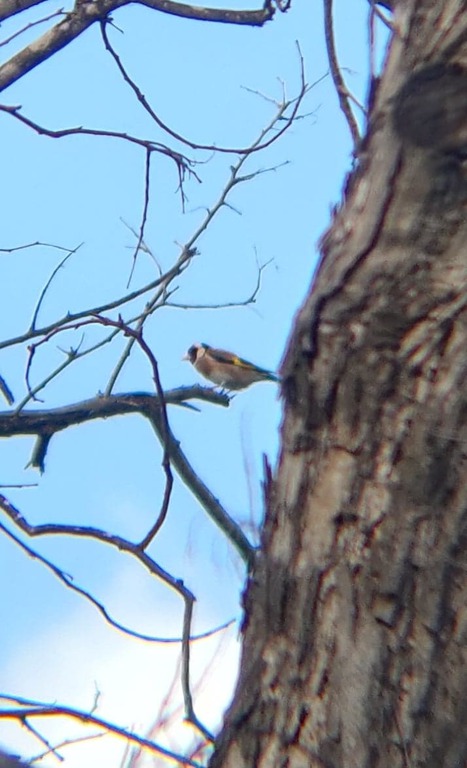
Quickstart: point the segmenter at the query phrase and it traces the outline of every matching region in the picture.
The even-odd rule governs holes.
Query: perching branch
[[[73,404],[57,408],[15,411],[0,411],[0,437],[9,437],[17,435],[28,435],[41,434],[47,427],[53,435],[72,426],[98,419],[135,413],[146,416],[155,408],[160,408],[158,395],[148,393],[128,393],[108,396],[99,396]],[[165,404],[195,408],[187,402],[196,399],[227,407],[229,402],[229,397],[208,387],[194,385],[164,391]]]
[[[149,419],[161,442],[163,438],[162,425],[160,418],[160,402],[157,395],[138,393],[99,397],[73,405],[55,409],[24,411],[18,413],[0,412],[0,437],[30,434],[48,437],[71,426],[80,424],[92,420],[131,413],[139,413]],[[169,428],[168,439],[171,461],[178,474],[212,519],[221,529],[239,552],[245,562],[251,565],[254,557],[254,549],[241,529],[207,487],[194,470],[173,434]],[[186,406],[188,400],[198,399],[227,407],[229,401],[228,397],[210,388],[199,386],[179,388],[164,392],[165,403]]]

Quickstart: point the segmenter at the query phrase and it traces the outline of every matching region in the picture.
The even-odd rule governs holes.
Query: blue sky
[[[279,366],[296,312],[309,287],[317,256],[315,244],[329,222],[331,206],[338,202],[344,174],[351,168],[351,142],[329,76],[307,94],[299,121],[270,149],[247,160],[246,171],[285,165],[237,187],[224,208],[198,243],[200,254],[181,278],[174,300],[189,304],[218,304],[246,299],[256,282],[258,265],[272,260],[263,273],[261,290],[254,306],[229,309],[161,309],[150,319],[144,335],[158,359],[163,386],[169,388],[200,381],[192,368],[180,358],[193,342],[200,341],[230,349],[268,369]],[[258,93],[279,101],[284,83],[289,97],[298,93],[300,77],[296,40],[300,43],[309,84],[327,73],[321,4],[296,0],[291,10],[259,30],[178,19],[133,5],[116,12],[109,36],[130,73],[163,121],[190,140],[227,146],[247,146],[270,119],[275,107]],[[117,140],[77,136],[56,140],[38,136],[9,116],[0,113],[0,149],[3,193],[0,248],[38,241],[79,249],[55,278],[40,313],[43,322],[123,294],[130,270],[134,238],[121,220],[138,229],[144,197],[144,152]],[[2,573],[1,610],[9,629],[0,636],[0,689],[90,709],[96,683],[103,692],[100,712],[124,725],[150,726],[158,709],[152,681],[162,693],[177,652],[126,638],[104,624],[98,614],[5,538],[0,537]],[[131,538],[141,537],[155,519],[162,491],[161,452],[149,426],[140,417],[130,416],[72,428],[52,439],[44,476],[26,468],[34,441],[25,437],[0,442],[0,484],[37,483],[35,488],[5,491],[30,522],[58,522],[94,525]],[[234,398],[229,409],[201,403],[199,413],[171,408],[169,422],[195,468],[232,515],[248,532],[262,517],[261,481],[263,452],[275,462],[282,408],[274,384],[259,384]],[[158,141],[166,140],[136,100],[103,47],[98,28],[94,28],[1,94],[2,104],[20,104],[25,115],[51,129],[79,126],[122,131]],[[236,555],[185,488],[177,480],[169,517],[151,549],[153,557],[197,594],[195,630],[200,632],[241,614],[239,600],[245,572]],[[117,619],[139,631],[163,635],[180,633],[180,602],[123,556],[98,545],[59,538],[32,542],[35,548],[74,576],[76,582],[102,600]],[[181,208],[174,165],[165,158],[153,158],[151,197],[145,240],[164,269],[169,267],[224,188],[235,156],[196,153],[182,150],[198,160],[202,183],[187,180],[185,213]],[[2,340],[27,328],[40,290],[62,256],[56,249],[39,247],[0,255],[0,324]],[[352,92],[364,101],[368,63],[366,3],[335,2],[336,31],[340,61]],[[43,393],[46,407],[74,402],[102,391],[123,347],[120,341],[72,366]],[[233,688],[237,651],[235,628],[209,681],[213,710],[200,697],[198,705],[209,726],[214,728]],[[62,750],[66,768],[117,763],[122,747],[103,740]],[[15,348],[0,351],[0,370],[19,401],[24,395],[25,349]],[[152,387],[148,363],[136,350],[114,391],[150,391]],[[62,350],[81,339],[80,333],[53,341],[37,355],[31,378],[37,382],[63,359]],[[0,721],[0,742],[31,756],[41,748],[26,732]],[[157,276],[154,262],[143,252],[138,258],[132,286],[141,285]],[[196,675],[212,659],[218,638],[197,649]],[[35,20],[57,9],[50,1],[27,16]],[[62,724],[42,728],[55,739],[69,733]],[[1,25],[1,40],[18,27],[18,19]],[[41,30],[37,27],[20,38],[22,45]],[[5,58],[18,48],[18,43],[0,49]],[[219,7],[242,7],[232,1]]]

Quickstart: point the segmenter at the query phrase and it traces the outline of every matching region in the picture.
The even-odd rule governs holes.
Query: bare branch
[[[55,575],[65,586],[83,597],[95,607],[110,626],[125,634],[150,643],[171,644],[181,643],[184,639],[180,637],[171,638],[148,635],[129,628],[112,618],[104,605],[83,588],[75,584],[72,577],[35,550],[28,546],[0,522],[0,529],[11,539],[30,557],[37,560]],[[0,506],[8,515],[22,530],[30,535],[34,527],[28,525],[19,511],[0,493]],[[189,636],[190,642],[207,638],[230,626],[235,621],[232,619],[219,626],[205,632]],[[11,515],[14,509],[14,517]],[[18,523],[21,519],[22,524]]]
[[[147,416],[160,407],[158,395],[150,393],[138,393],[134,393],[100,396],[69,405],[53,409],[44,409],[24,410],[20,412],[0,411],[0,437],[41,434],[47,428],[54,434],[75,425],[98,419],[134,413],[138,413]],[[226,407],[230,404],[228,396],[208,387],[195,385],[164,391],[164,403],[188,407],[187,400],[197,399]]]
[[[254,10],[233,10],[209,8],[174,2],[171,0],[136,0],[141,4],[168,14],[200,21],[217,22],[229,24],[251,26],[262,26],[268,21],[272,20],[274,13],[274,9],[271,0],[265,0],[262,9]]]
[[[395,27],[391,20],[386,17],[383,13],[379,7],[379,5],[383,5],[386,9],[390,10],[390,5],[383,2],[378,2],[378,0],[368,0],[370,6],[370,10],[391,32],[395,32]]]
[[[144,241],[144,232],[149,204],[150,182],[151,158],[152,149],[147,148],[146,151],[145,178],[144,195],[144,200],[141,224],[140,227],[138,237],[133,256],[133,262],[129,277],[127,284],[127,289],[129,288],[136,264],[136,260],[141,246]]]
[[[201,310],[206,309],[220,309],[244,307],[255,303],[259,292],[261,288],[262,273],[273,260],[274,259],[270,259],[262,265],[258,265],[258,271],[256,283],[250,295],[245,299],[236,301],[224,302],[221,304],[194,304],[180,303],[169,301],[165,301],[165,306],[173,308],[184,309],[186,310],[191,309]]]
[[[140,544],[141,549],[145,549],[153,539],[162,526],[167,516],[173,485],[173,478],[171,470],[171,456],[169,444],[169,436],[171,432],[169,424],[165,399],[158,368],[158,364],[155,356],[143,337],[142,327],[134,330],[120,320],[117,322],[104,317],[96,316],[95,321],[104,325],[122,329],[125,335],[131,337],[139,346],[148,359],[152,369],[153,378],[159,402],[158,409],[160,414],[161,432],[160,436],[163,448],[163,455],[162,464],[166,479],[162,505],[155,523]],[[149,175],[149,164],[146,169]]]
[[[0,91],[5,89],[41,63],[63,48],[98,20],[119,5],[118,0],[99,0],[94,3],[85,3],[75,6],[75,10],[69,13],[60,22],[8,60],[0,68]]]
[[[170,431],[169,436],[169,444],[172,464],[182,480],[198,500],[208,514],[236,548],[250,570],[253,566],[255,555],[255,549],[250,543],[240,527],[231,517],[193,469],[180,446],[174,435]],[[160,440],[162,433],[159,410],[153,407],[150,417],[150,421]]]
[[[117,299],[100,306],[91,308],[73,314],[69,314],[44,327],[29,331],[16,337],[8,339],[0,343],[0,349],[23,343],[37,337],[46,335],[63,326],[68,325],[87,317],[91,314],[99,314],[117,308],[138,298],[151,290],[181,273],[189,260],[194,255],[194,251],[188,252],[183,251],[174,266],[168,270],[165,274],[139,289],[136,290]]]
[[[118,727],[113,723],[86,712],[62,705],[51,704],[9,695],[5,693],[0,693],[0,699],[6,702],[11,702],[19,706],[15,708],[0,708],[0,719],[14,719],[22,721],[26,718],[57,717],[67,717],[88,724],[92,724],[148,750],[169,759],[194,768],[204,768],[200,764],[184,756],[171,751],[152,741],[139,736],[122,727]]]
[[[27,9],[45,2],[45,0],[3,0],[0,6],[0,22],[5,20]]]
[[[39,241],[29,243],[18,246],[14,246],[9,248],[0,247],[0,253],[14,253],[18,251],[24,250],[35,247],[42,247],[55,249],[69,253],[71,249],[61,246],[54,244],[46,243]],[[0,111],[4,111],[11,112],[10,108],[3,109],[2,105],[0,105]]]
[[[163,445],[163,430],[159,398],[155,395],[140,393],[95,398],[75,405],[43,411],[39,410],[25,411],[18,413],[0,412],[0,436],[8,436],[24,434],[50,435],[74,425],[95,419],[138,412],[149,419]],[[172,464],[183,481],[198,500],[205,510],[236,548],[245,562],[251,567],[254,559],[254,549],[239,526],[231,517],[195,472],[181,448],[179,442],[169,428],[168,435],[168,445]],[[184,405],[186,400],[194,397],[227,406],[229,401],[228,397],[209,388],[194,386],[164,392],[164,397],[166,404]]]
[[[63,760],[63,757],[58,753],[57,749],[53,747],[47,739],[25,718],[23,723],[26,728],[46,749],[48,753],[52,753],[58,760]],[[0,763],[0,768],[2,768],[1,765]]]
[[[0,91],[6,88],[74,40],[93,24],[99,21],[105,21],[111,13],[128,3],[132,0],[94,0],[94,2],[77,2],[71,12],[61,21],[44,34],[11,58],[0,67]],[[255,11],[239,11],[204,8],[176,2],[172,0],[134,0],[143,5],[168,14],[197,20],[254,26],[261,26],[273,17],[274,11],[271,2],[267,0],[263,8]],[[30,2],[25,8],[37,3]]]
[[[82,245],[82,243],[74,249],[70,250],[53,270],[42,291],[41,292],[34,311],[31,323],[30,329],[35,330],[36,323],[38,315],[41,305],[50,286],[59,270],[63,267],[70,257],[76,253]]]
[[[213,739],[195,715],[189,683],[191,628],[194,602],[195,598],[191,591],[185,587],[181,580],[175,578],[156,563],[145,551],[141,544],[135,544],[123,538],[98,529],[79,526],[48,524],[34,526],[29,524],[21,513],[0,493],[0,507],[21,530],[30,536],[66,534],[78,537],[81,536],[109,544],[132,555],[154,575],[176,591],[184,600],[184,613],[182,635],[182,683],[187,718],[208,738]],[[128,629],[111,618],[104,606],[86,591],[73,583],[71,577],[44,557],[26,545],[4,526],[0,523],[0,528],[11,538],[30,556],[37,559],[50,570],[62,583],[88,600],[96,607],[110,625],[129,635],[153,642],[180,642],[179,638],[172,640],[147,636]],[[203,637],[209,636],[204,632]]]
[[[56,17],[65,15],[63,8],[62,8],[40,19],[30,23],[26,25],[22,28],[0,42],[0,47],[8,44],[25,32],[30,29],[40,24],[47,22]]]
[[[111,54],[124,80],[130,87],[145,110],[162,130],[173,138],[192,149],[203,150],[220,153],[239,154],[251,154],[267,147],[276,141],[290,126],[296,118],[299,108],[307,90],[305,80],[303,59],[300,53],[301,87],[297,99],[288,100],[284,99],[280,104],[276,103],[279,113],[269,128],[262,132],[261,139],[265,137],[275,122],[285,119],[285,125],[271,138],[263,143],[257,141],[248,148],[231,148],[194,142],[170,128],[156,113],[136,83],[127,72],[120,58],[111,44],[107,34],[105,20],[101,24],[101,32],[106,50]],[[286,111],[291,105],[295,105],[289,117],[284,117]]]
[[[9,405],[12,405],[14,401],[14,397],[12,392],[10,388],[3,377],[0,374],[0,391],[3,396]]]
[[[348,124],[354,146],[355,149],[360,141],[360,136],[357,122],[350,106],[350,93],[344,81],[339,67],[335,45],[333,26],[333,17],[332,0],[324,0],[324,16],[325,36],[328,56],[332,78],[336,89],[340,106],[343,112]]]
[[[194,710],[193,702],[190,685],[190,630],[192,618],[193,603],[187,609],[184,615],[182,649],[182,663],[181,678],[186,717],[202,734],[208,741],[214,743],[214,738],[197,717]]]
[[[58,139],[70,136],[96,136],[104,138],[113,138],[128,142],[152,151],[157,152],[173,160],[177,166],[179,178],[183,176],[187,172],[199,181],[199,178],[193,169],[194,161],[160,143],[143,139],[121,132],[79,127],[59,130],[53,130],[45,128],[34,121],[21,114],[19,106],[0,105],[0,111],[7,113],[29,127],[37,133],[53,139]],[[31,245],[38,245],[42,243],[32,243]]]

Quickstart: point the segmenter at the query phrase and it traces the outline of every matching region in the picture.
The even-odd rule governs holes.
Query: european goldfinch
[[[200,374],[215,384],[227,390],[241,390],[258,381],[279,381],[279,377],[275,373],[261,368],[227,351],[211,347],[204,343],[196,343],[189,348],[183,359],[189,361]]]

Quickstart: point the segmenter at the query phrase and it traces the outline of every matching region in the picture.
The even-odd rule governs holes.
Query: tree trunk
[[[246,594],[243,656],[238,686],[210,768],[464,768],[467,764],[467,247],[467,9],[463,0],[400,0],[395,9],[396,31],[372,108],[367,136],[358,153],[359,165],[347,184],[345,200],[322,244],[322,260],[314,285],[297,318],[283,368],[285,411],[278,476],[267,487],[267,512],[261,552]]]

